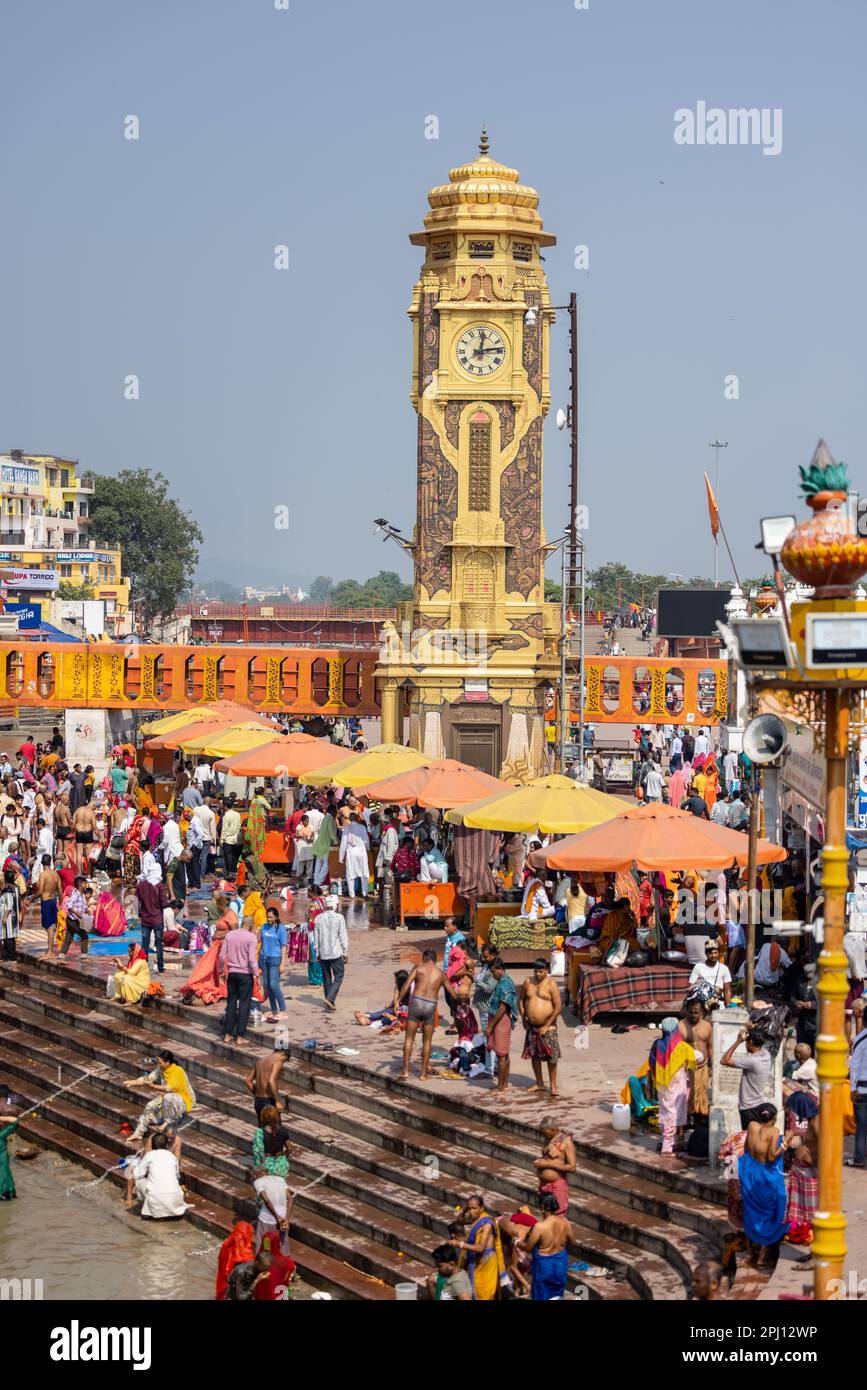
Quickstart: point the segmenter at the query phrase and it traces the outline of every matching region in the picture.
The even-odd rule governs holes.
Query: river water
[[[94,1186],[91,1172],[45,1150],[31,1161],[15,1160],[16,1139],[9,1144],[17,1200],[0,1203],[0,1278],[42,1280],[42,1297],[46,1300],[76,1299],[102,1301],[131,1300],[213,1300],[219,1239],[185,1221],[144,1221],[137,1215],[127,1213],[122,1204],[122,1190],[107,1179]],[[309,1298],[312,1290],[304,1285],[293,1286],[293,1297]]]

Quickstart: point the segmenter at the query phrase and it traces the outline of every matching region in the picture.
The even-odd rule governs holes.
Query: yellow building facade
[[[89,538],[91,485],[77,477],[77,461],[48,455],[32,455],[16,449],[0,456],[0,564],[28,570],[56,570],[60,582],[92,586],[94,598],[105,600],[108,626],[121,622],[129,608],[129,581],[122,573],[122,558],[120,550],[92,548]],[[46,593],[34,589],[33,598],[46,598]]]
[[[531,776],[548,769],[544,725],[545,690],[558,674],[559,611],[544,602],[544,530],[542,522],[543,422],[549,406],[549,337],[553,313],[540,253],[556,239],[544,231],[535,190],[520,183],[518,172],[493,160],[484,131],[477,160],[451,170],[449,182],[431,190],[423,229],[409,238],[425,255],[409,311],[413,329],[412,403],[418,414],[417,515],[411,547],[415,565],[413,602],[403,606],[398,623],[385,631],[379,669],[384,741],[399,741],[408,712],[410,744],[433,757],[452,756],[502,775]]]

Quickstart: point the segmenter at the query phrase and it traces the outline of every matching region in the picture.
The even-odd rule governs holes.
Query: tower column
[[[381,715],[381,737],[383,743],[402,743],[402,730],[399,709],[400,685],[396,678],[387,678],[380,683]]]

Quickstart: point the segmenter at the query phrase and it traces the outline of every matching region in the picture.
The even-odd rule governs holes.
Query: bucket
[[[612,1111],[612,1120],[613,1128],[617,1131],[626,1131],[630,1130],[631,1118],[630,1105],[622,1103],[614,1103]]]
[[[414,1282],[402,1282],[395,1285],[395,1297],[396,1301],[406,1301],[417,1300],[418,1296],[418,1285]]]

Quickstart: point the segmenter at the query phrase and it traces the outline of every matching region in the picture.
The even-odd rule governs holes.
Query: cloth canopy
[[[650,872],[684,869],[723,869],[735,863],[745,868],[748,857],[748,836],[663,803],[648,803],[627,810],[606,823],[566,838],[530,855],[531,863],[562,870],[611,872],[633,868]],[[787,856],[786,849],[760,838],[757,843],[757,864],[784,861]]]
[[[207,704],[165,715],[142,724],[139,731],[146,737],[170,733],[188,723],[205,720],[222,719],[226,724],[252,718],[256,712],[233,701],[219,700]]]
[[[198,736],[184,742],[183,746],[184,752],[194,756],[208,756],[214,758],[230,757],[237,753],[249,751],[273,740],[273,726],[270,728],[252,723],[248,725],[238,725]]]
[[[260,741],[273,736],[276,726],[269,721],[252,715],[244,720],[215,719],[206,721],[197,721],[181,726],[173,731],[151,739],[148,743],[148,749],[152,751],[171,750],[182,748],[192,753],[204,752],[207,744],[216,737],[231,731],[257,731],[262,737]],[[242,751],[240,746],[230,751]]]
[[[332,782],[337,786],[363,787],[417,767],[425,765],[430,760],[411,748],[395,744],[382,744],[359,754],[348,754],[343,760],[311,770],[298,777],[301,783],[311,785],[326,785]]]
[[[446,819],[452,823],[474,828],[515,832],[533,832],[538,830],[546,834],[566,834],[587,829],[611,820],[622,812],[625,803],[620,799],[578,783],[563,775],[551,774],[447,812]]]
[[[443,809],[461,805],[493,794],[513,790],[512,785],[458,760],[442,759],[366,786],[365,795],[387,804],[417,804],[426,808]]]
[[[272,777],[281,775],[296,776],[305,771],[323,766],[329,761],[346,761],[346,748],[335,745],[325,738],[316,738],[303,732],[278,736],[252,749],[221,759],[215,764],[216,770],[242,777]]]

